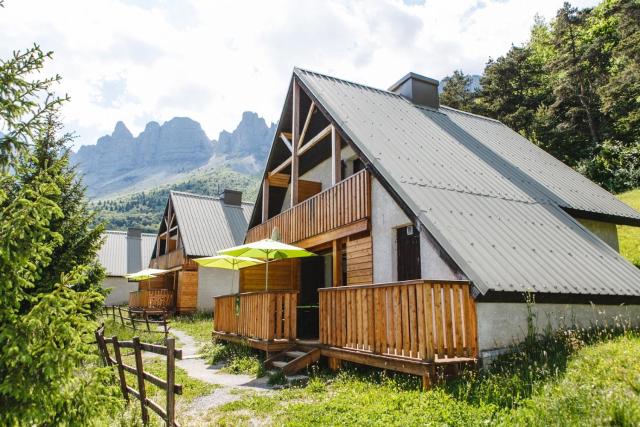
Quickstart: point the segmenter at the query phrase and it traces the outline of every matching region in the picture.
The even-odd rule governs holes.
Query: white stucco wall
[[[477,302],[478,343],[480,351],[485,351],[503,348],[515,343],[520,342],[526,337],[527,329],[527,306],[523,303]],[[633,321],[635,325],[640,325],[640,305],[606,305],[594,306],[587,304],[559,304],[535,303],[533,309],[537,330],[542,333],[549,325],[554,329],[563,326],[580,326],[587,327],[598,322],[598,324],[615,322],[616,318],[621,318]]]
[[[460,271],[445,261],[446,255],[439,246],[428,234],[425,228],[421,226],[420,234],[421,275],[423,279],[458,280],[466,279],[466,276]]]
[[[599,221],[584,219],[577,219],[581,224],[598,237],[618,252],[619,252],[619,244],[616,224]]]
[[[200,267],[198,270],[198,286],[197,311],[213,312],[213,297],[221,295],[231,294],[238,292],[239,274],[237,271],[214,268],[204,268]]]
[[[119,305],[128,304],[129,300],[129,293],[137,290],[138,287],[136,282],[128,282],[126,278],[122,277],[115,277],[111,276],[106,278],[102,284],[103,288],[111,290],[104,303],[106,305]]]

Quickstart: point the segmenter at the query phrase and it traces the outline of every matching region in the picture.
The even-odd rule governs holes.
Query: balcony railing
[[[297,291],[264,291],[214,297],[214,332],[237,335],[242,337],[269,341],[276,340],[294,340],[296,336],[296,319]]]
[[[420,280],[416,281],[383,284],[348,286],[320,289],[320,340],[322,344],[347,349],[364,351],[382,355],[398,356],[427,361],[439,359],[460,357],[477,358],[476,312],[474,300],[470,296],[468,282],[437,282]]]
[[[185,262],[182,249],[179,249],[157,257],[152,259],[150,263],[150,268],[165,269],[170,269],[175,267],[180,266]]]
[[[129,307],[133,309],[163,309],[163,310],[172,308],[174,299],[172,290],[164,289],[154,289],[150,290],[142,290],[130,292],[129,297]]]
[[[274,227],[278,228],[281,234],[281,242],[292,243],[353,223],[370,216],[370,175],[368,171],[362,170],[318,194],[271,218],[265,222],[248,230],[246,238],[247,243],[270,237]]]

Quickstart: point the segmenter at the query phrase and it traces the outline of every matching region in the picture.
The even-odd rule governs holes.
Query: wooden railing
[[[129,297],[129,307],[133,309],[136,308],[145,309],[149,308],[162,309],[168,309],[172,307],[174,298],[173,297],[173,291],[166,289],[155,289],[151,290],[143,290],[130,292]]]
[[[296,336],[296,321],[297,291],[264,291],[214,297],[214,331],[229,334],[235,334],[243,337],[270,341],[275,340],[294,340]]]
[[[183,265],[185,261],[182,249],[178,249],[157,257],[150,260],[150,268],[163,269],[168,269],[179,266]]]
[[[419,280],[395,283],[338,287],[320,289],[320,342],[326,345],[381,354],[431,361],[438,359],[461,357],[477,358],[477,340],[475,303],[470,295],[468,282],[439,282]]]
[[[281,241],[287,243],[293,243],[369,217],[371,208],[370,199],[370,175],[368,171],[362,170],[318,194],[271,218],[267,221],[248,230],[245,241],[248,243],[270,237],[274,227],[278,228],[281,234]]]

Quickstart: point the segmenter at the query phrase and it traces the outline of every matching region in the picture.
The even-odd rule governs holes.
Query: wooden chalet
[[[201,257],[216,255],[218,250],[241,243],[246,232],[248,219],[254,204],[242,202],[242,192],[226,190],[218,198],[182,192],[171,191],[166,206],[149,263],[149,267],[168,271],[167,273],[152,279],[139,282],[139,289],[129,294],[129,306],[133,308],[158,309],[187,313],[197,311],[213,311],[213,296],[237,291],[237,283],[232,272],[218,269],[201,269],[193,259]]]
[[[499,122],[438,105],[438,81],[411,73],[385,91],[295,68],[245,240],[250,242],[269,237],[277,227],[282,241],[314,251],[318,257],[273,262],[269,268],[269,290],[264,290],[264,265],[241,270],[239,294],[215,297],[214,333],[219,339],[242,341],[270,353],[269,363],[290,373],[325,355],[335,368],[343,360],[420,375],[428,382],[436,366],[474,362],[482,352],[508,345],[510,339],[517,339],[527,316],[521,293],[529,291],[556,305],[569,295],[582,295],[581,305],[593,295],[604,297],[593,301],[632,301],[640,296],[640,272],[616,253],[615,223],[640,225],[639,214]]]

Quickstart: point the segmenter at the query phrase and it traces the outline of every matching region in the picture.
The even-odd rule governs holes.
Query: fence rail
[[[337,347],[359,350],[385,355],[399,356],[429,361],[439,359],[461,357],[477,358],[476,312],[474,302],[470,295],[468,282],[434,282],[422,280],[385,284],[348,286],[320,289],[320,337],[321,343]]]
[[[173,290],[163,289],[150,289],[146,290],[133,291],[129,293],[129,307],[143,309],[156,309],[165,310],[171,308],[173,304],[174,296]]]
[[[297,291],[264,291],[214,297],[215,331],[230,334],[236,334],[243,337],[265,340],[292,340],[296,338],[296,321]]]
[[[120,306],[103,306],[103,314],[108,317],[112,317],[115,322],[119,320],[122,326],[136,330],[140,329],[135,324],[145,324],[147,332],[156,333],[163,333],[165,336],[165,340],[167,339],[170,327],[169,322],[170,313],[163,310],[148,310],[144,309],[140,310],[133,310],[129,308],[123,310]],[[162,327],[162,330],[151,329],[151,325],[157,325]],[[160,317],[159,320],[151,319],[150,316]],[[124,311],[126,315],[122,315]]]
[[[181,395],[183,390],[181,385],[175,383],[175,359],[182,360],[182,351],[175,349],[175,339],[171,338],[166,340],[167,346],[162,346],[140,342],[139,337],[134,337],[132,341],[119,341],[116,336],[109,338],[104,338],[104,324],[95,333],[96,340],[100,354],[105,365],[116,368],[121,391],[125,400],[129,401],[129,396],[133,396],[140,401],[143,425],[149,425],[149,407],[163,419],[167,427],[180,427],[175,420],[175,394]],[[145,351],[166,356],[166,366],[167,378],[164,380],[150,373],[144,371],[142,351]],[[164,390],[166,394],[166,400],[164,409],[157,403],[147,397],[145,381],[150,383]],[[123,363],[121,348],[133,349],[135,358],[135,367]],[[137,389],[128,385],[126,380],[125,371],[135,375],[137,380]],[[114,358],[109,351],[108,344],[112,345]]]

